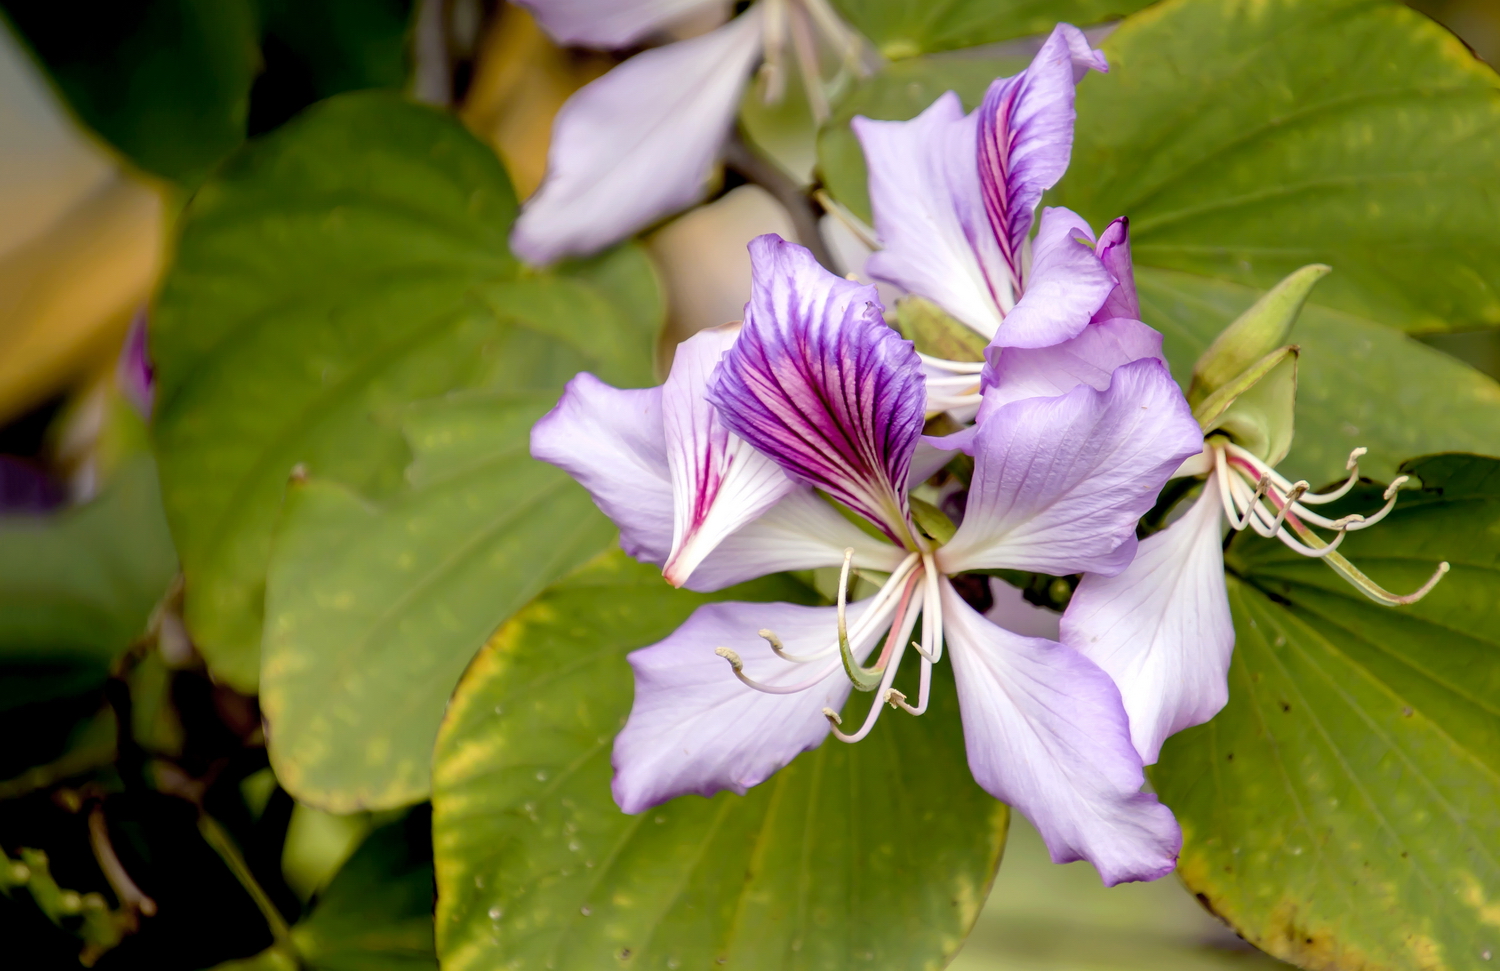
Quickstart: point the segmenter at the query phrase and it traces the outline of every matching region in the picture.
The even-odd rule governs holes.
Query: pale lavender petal
[[[703,559],[728,535],[756,518],[796,487],[778,465],[729,431],[706,396],[711,376],[725,351],[735,343],[740,327],[736,324],[703,330],[678,346],[671,372],[661,391],[668,461],[674,497],[673,549],[663,571],[668,582],[681,587]]]
[[[1129,239],[1129,222],[1127,217],[1119,217],[1112,222],[1099,237],[1095,247],[1095,252],[1106,270],[1118,282],[1094,317],[1095,321],[1117,318],[1140,319],[1140,305],[1135,285]]]
[[[1053,187],[1065,172],[1070,159],[1076,113],[1074,106],[1076,82],[1091,68],[1104,72],[1109,69],[1102,53],[1091,48],[1081,31],[1069,24],[1058,24],[1027,69],[1014,77],[993,81],[978,112],[978,171],[986,217],[1014,279],[1023,280],[1023,247],[1032,225],[1034,210],[1046,189]],[[1031,289],[1034,268],[1019,289]]]
[[[975,163],[977,121],[973,115],[965,117],[958,96],[950,90],[910,121],[877,121],[858,116],[850,123],[863,147],[869,173],[869,191],[875,223],[883,248],[871,255],[864,268],[872,276],[929,299],[986,338],[993,336],[1015,299],[1013,283],[984,210]]]
[[[777,633],[788,653],[809,654],[836,643],[836,608],[785,604],[728,602],[701,606],[676,632],[661,642],[628,655],[636,677],[635,699],[628,721],[615,741],[613,795],[626,813],[637,813],[687,792],[708,796],[725,789],[742,794],[824,739],[830,729],[821,709],[841,710],[852,688],[835,654],[827,661],[797,664],[779,659],[757,632],[765,628]],[[738,652],[748,677],[767,684],[794,685],[827,673],[819,682],[798,693],[768,695],[737,681],[728,662],[714,651],[720,646]],[[863,661],[883,631],[875,630],[850,643],[857,658]],[[852,625],[871,601],[848,605]]]
[[[924,436],[920,438],[912,460],[908,477],[908,488],[914,488],[924,482],[948,464],[961,450],[956,444],[945,441],[946,437]]]
[[[1118,689],[1103,670],[1073,649],[1050,640],[1014,634],[988,622],[959,597],[945,578],[941,584],[945,631],[957,686],[969,766],[983,789],[1024,813],[1040,832],[1055,863],[1089,860],[1108,887],[1124,881],[1157,879],[1174,869],[1182,835],[1170,810],[1152,794],[1140,792],[1145,781],[1140,758],[1131,744],[1128,723]]]
[[[1162,354],[1162,335],[1137,319],[1116,318],[1088,325],[1077,337],[1052,346],[1037,348],[1003,348],[992,345],[986,349],[987,365],[984,374],[985,400],[993,402],[991,407],[1025,398],[1066,394],[1082,384],[1101,391],[1109,386],[1112,375],[1117,368],[1138,360],[1149,359],[1166,362]]]
[[[685,587],[699,591],[713,591],[772,573],[841,566],[845,549],[854,549],[854,567],[884,572],[892,572],[905,556],[905,551],[860,529],[807,487],[800,486],[753,522],[728,535],[710,552],[688,578]]]
[[[1033,242],[1033,260],[1023,295],[1007,316],[992,340],[993,346],[1033,348],[1048,346],[1077,336],[1088,324],[1116,286],[1116,282],[1094,251],[1092,230],[1080,216],[1064,208],[1046,208],[1043,212],[1038,234]]]
[[[907,530],[905,489],[911,460],[923,426],[926,392],[919,359],[911,344],[886,325],[874,289],[837,277],[820,266],[804,248],[767,234],[751,241],[752,289],[740,338],[724,356],[710,395],[730,429],[777,462],[795,479],[822,489],[887,532],[898,544]]]
[[[564,45],[611,49],[627,47],[650,32],[711,1],[707,0],[515,0],[519,5],[530,10],[542,27],[556,40]]]
[[[761,51],[760,8],[754,8],[724,26],[700,37],[639,53],[573,95],[556,116],[545,181],[523,208],[510,238],[513,249],[531,264],[546,264],[564,256],[595,252],[694,202],[701,196],[723,140],[732,123],[744,85]]]
[[[1118,685],[1130,720],[1133,743],[1146,765],[1156,762],[1163,740],[1180,730],[1209,721],[1228,701],[1227,674],[1235,638],[1227,598],[1221,547],[1223,528],[1217,483],[1211,476],[1194,506],[1178,522],[1141,542],[1134,561],[1114,578],[1086,574],[1073,595],[1061,623],[1061,639],[1100,665]]]
[[[1136,521],[1153,506],[1160,489],[1183,460],[1202,451],[1202,435],[1179,388],[1160,361],[1142,360],[1120,367],[1104,392],[1082,385],[1066,395],[981,406],[973,448],[975,468],[963,521],[953,539],[938,552],[940,566],[948,573],[987,568],[1010,568],[1060,575],[1087,571],[1117,575],[1134,555]]]
[[[673,500],[662,414],[662,389],[622,390],[611,387],[589,373],[580,373],[569,382],[557,406],[533,426],[530,440],[532,457],[562,468],[587,489],[602,512],[621,530],[621,547],[637,560],[663,566],[673,546]]]

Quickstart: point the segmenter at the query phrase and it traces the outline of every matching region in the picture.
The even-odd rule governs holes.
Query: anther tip
[[[743,668],[743,663],[741,657],[734,651],[726,647],[716,647],[715,653],[729,662],[734,670],[739,673]]]
[[[901,703],[906,702],[906,697],[903,692],[893,689],[887,691],[885,702],[895,709],[901,707]]]
[[[821,712],[830,722],[833,726],[840,726],[842,722],[840,715],[831,708],[824,707]]]

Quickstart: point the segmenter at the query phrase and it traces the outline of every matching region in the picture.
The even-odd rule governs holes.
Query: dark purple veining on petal
[[[793,477],[823,490],[862,515],[899,542],[905,541],[907,508],[904,485],[924,420],[925,382],[914,347],[886,325],[875,290],[835,276],[817,264],[807,250],[770,234],[751,241],[752,293],[740,338],[721,361],[709,394],[729,428],[776,462]]]
[[[1094,317],[1094,323],[1114,318],[1140,319],[1140,307],[1135,285],[1129,240],[1129,219],[1123,216],[1114,220],[1101,234],[1095,246],[1095,251],[1104,267],[1118,282]]]
[[[1088,69],[1109,70],[1102,53],[1091,49],[1082,32],[1069,24],[1059,24],[1026,70],[1010,78],[997,80],[991,85],[979,111],[977,157],[983,201],[989,221],[1011,273],[1017,298],[1024,288],[1022,250],[1043,192],[1057,183],[1068,166],[1073,138],[1075,84]]]

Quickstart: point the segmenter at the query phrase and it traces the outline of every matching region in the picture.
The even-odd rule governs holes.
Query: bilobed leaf
[[[336,813],[398,806],[426,798],[432,747],[449,696],[465,667],[493,630],[549,583],[612,544],[616,534],[583,490],[558,469],[529,458],[529,428],[556,401],[553,394],[468,394],[415,407],[405,423],[416,458],[407,475],[412,487],[376,507],[342,486],[317,479],[289,486],[269,575],[261,699],[268,724],[271,761],[283,786],[303,801]]]
[[[1146,0],[833,0],[834,5],[848,21],[870,38],[887,58],[904,58],[923,53],[975,46],[1027,35],[1048,32],[1059,20],[1082,26],[1119,18],[1146,5]]]
[[[1236,539],[1226,558],[1237,637],[1228,707],[1209,723],[1169,739],[1151,779],[1184,828],[1185,844],[1178,872],[1191,890],[1254,945],[1307,968],[1481,968],[1500,942],[1500,813],[1500,597],[1500,459],[1454,454],[1409,462],[1423,489],[1403,491],[1397,510],[1376,527],[1350,535],[1340,550],[1386,588],[1405,593],[1419,586],[1443,559],[1453,569],[1423,601],[1397,610],[1372,603],[1321,564],[1247,533]],[[1378,505],[1380,492],[1367,489],[1338,508],[1338,514]]]
[[[1413,332],[1500,324],[1500,296],[1490,282],[1500,276],[1500,251],[1490,244],[1500,212],[1500,198],[1489,190],[1500,176],[1500,79],[1447,30],[1394,0],[1268,0],[1258,3],[1167,0],[1128,19],[1102,44],[1112,69],[1079,85],[1077,133],[1070,170],[1055,194],[1055,202],[1074,209],[1100,227],[1119,214],[1129,215],[1136,265],[1177,270],[1265,289],[1302,265],[1326,262],[1334,271],[1314,292],[1312,302]]]
[[[636,816],[622,815],[609,794],[611,744],[631,705],[631,676],[625,654],[662,638],[709,599],[804,600],[809,591],[784,578],[770,578],[708,597],[668,588],[656,570],[613,552],[549,589],[500,629],[463,678],[440,733],[434,761],[434,845],[439,886],[438,949],[446,971],[499,968],[592,971],[599,968],[941,968],[961,944],[987,892],[1004,840],[1006,809],[977,788],[968,774],[952,685],[939,676],[932,711],[919,718],[887,716],[864,742],[848,747],[831,739],[746,795],[686,796]]]
[[[143,168],[168,178],[195,181],[244,139],[251,86],[259,66],[257,11],[252,0],[148,0],[144,2],[92,4],[85,8],[43,0],[5,0],[4,13],[37,54],[79,118]]]
[[[1392,329],[1354,315],[1308,303],[1287,338],[1299,346],[1295,435],[1289,456],[1278,466],[1286,476],[1320,485],[1343,476],[1349,450],[1361,445],[1371,450],[1359,462],[1364,473],[1389,482],[1401,457],[1448,450],[1500,454],[1500,384],[1483,374]],[[1180,384],[1188,386],[1193,363],[1223,328],[1261,295],[1252,288],[1175,271],[1136,268],[1143,318],[1163,333],[1165,353]]]
[[[176,570],[176,558],[162,512],[154,465],[148,456],[138,455],[123,464],[99,498],[81,507],[46,516],[0,517],[0,670],[0,711],[74,694],[102,684],[112,664],[144,630],[154,606],[164,596]]]
[[[397,417],[409,403],[476,386],[555,395],[575,372],[587,369],[616,384],[647,384],[660,303],[645,255],[628,245],[581,264],[522,278],[505,242],[517,203],[495,154],[446,114],[386,94],[362,93],[328,99],[234,158],[189,206],[177,256],[152,322],[152,350],[159,367],[157,442],[168,514],[182,554],[187,585],[185,619],[216,675],[245,691],[257,685],[263,597],[272,537],[288,475],[300,465],[314,479],[340,483],[367,501],[382,504],[408,488],[403,475],[411,456]]]

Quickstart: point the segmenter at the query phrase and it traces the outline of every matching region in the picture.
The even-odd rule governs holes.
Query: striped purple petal
[[[1109,68],[1102,52],[1092,49],[1080,29],[1059,23],[1027,69],[1014,77],[997,80],[990,86],[979,112],[978,154],[981,189],[987,216],[1018,289],[1024,288],[1022,251],[1042,194],[1059,180],[1069,164],[1073,139],[1075,85],[1090,68],[1104,72]]]
[[[1129,240],[1129,219],[1123,216],[1114,220],[1100,235],[1095,247],[1095,253],[1105,269],[1117,282],[1103,305],[1094,315],[1094,323],[1115,318],[1126,318],[1140,320],[1140,307],[1135,285]]]
[[[920,362],[911,344],[886,325],[875,289],[835,276],[820,266],[807,250],[770,233],[751,241],[752,291],[740,337],[721,361],[709,396],[731,430],[782,466],[792,477],[824,491],[882,529],[898,544],[908,540],[905,482],[923,425],[926,390]]]

